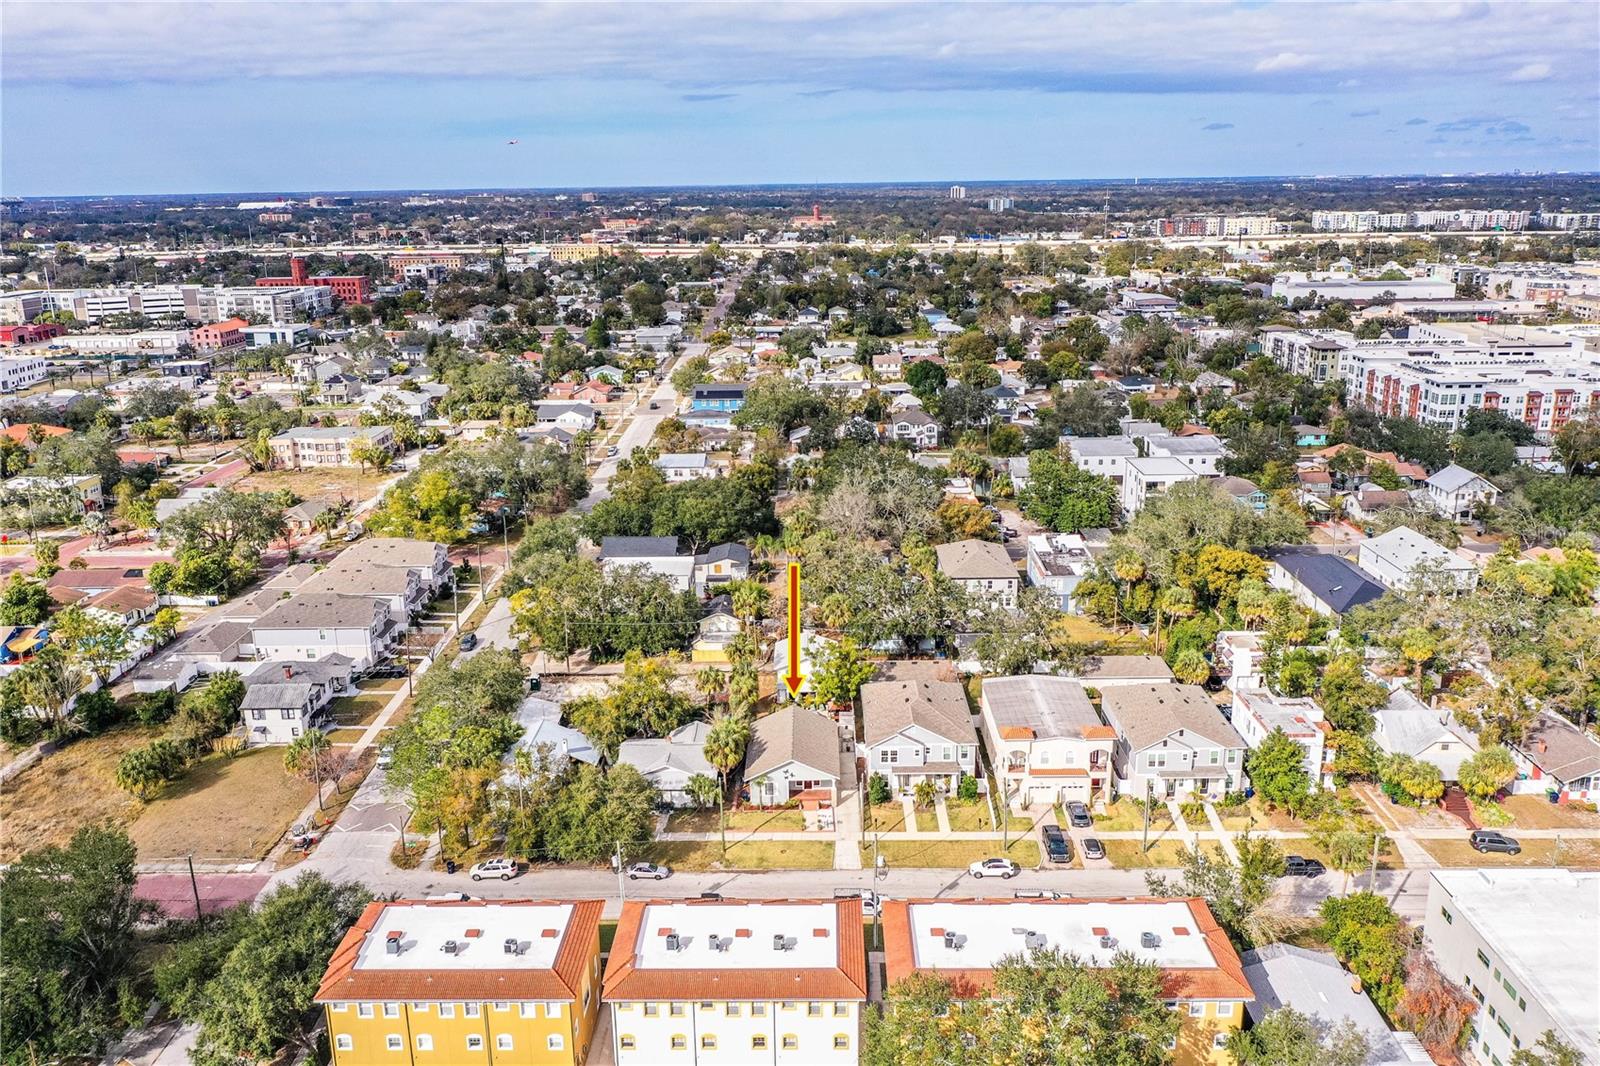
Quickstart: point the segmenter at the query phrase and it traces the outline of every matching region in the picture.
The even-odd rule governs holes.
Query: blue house
[[[1325,428],[1302,424],[1298,424],[1293,427],[1296,434],[1296,446],[1304,448],[1318,448],[1327,446],[1329,441],[1329,431]]]
[[[745,401],[747,387],[743,384],[713,384],[695,385],[691,392],[690,411],[701,412],[719,411],[732,413],[740,409]]]
[[[1225,492],[1240,503],[1250,507],[1257,512],[1265,512],[1268,502],[1268,494],[1248,479],[1226,475],[1215,482],[1216,487]]]

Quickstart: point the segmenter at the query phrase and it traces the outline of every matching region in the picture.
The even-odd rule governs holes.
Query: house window
[[[1220,1049],[1226,1047],[1228,1039],[1228,1034],[1223,1032],[1214,1034],[1213,1041],[1214,1048]]]
[[[419,1034],[415,1037],[417,1050],[422,1051],[433,1051],[433,1043],[431,1035],[427,1034]]]
[[[658,1016],[659,1010],[659,1006],[654,1003],[646,1003],[644,1006],[644,1015],[647,1017],[653,1017]]]
[[[1485,968],[1489,967],[1490,963],[1488,958],[1482,950],[1478,949],[1476,953],[1478,960]]]
[[[686,1050],[687,1046],[687,1037],[681,1034],[673,1034],[670,1039],[670,1046],[672,1050]]]
[[[352,1036],[341,1034],[335,1038],[335,1046],[337,1050],[346,1051],[353,1050],[353,1045]]]
[[[729,1002],[725,1007],[725,1016],[732,1017],[738,1017],[741,1013],[741,1008],[739,1004]]]
[[[782,1050],[796,1050],[798,1047],[798,1039],[796,1035],[792,1034],[784,1034],[782,1038]]]
[[[372,1004],[357,1004],[357,1013],[359,1018],[370,1018],[374,1017],[374,1008]]]
[[[1216,1008],[1216,1015],[1219,1017],[1232,1017],[1234,1008],[1234,1003],[1219,1003]]]
[[[524,1019],[537,1018],[537,1003],[525,1002],[519,1005],[519,1016]],[[622,1005],[622,1009],[631,1009],[631,1005]]]
[[[701,1001],[698,1008],[702,1011],[711,1011],[714,1007],[714,1003],[707,1001]]]
[[[717,1046],[717,1040],[714,1034],[703,1034],[700,1039],[700,1046],[701,1050],[715,1050]]]
[[[821,1003],[815,1002],[810,1002],[807,1007],[807,1015],[810,1017],[818,1017],[822,1016],[822,1007]]]
[[[634,1050],[636,1046],[635,1038],[630,1034],[623,1034],[619,1036],[619,1046],[621,1050],[628,1051]]]
[[[1507,979],[1502,979],[1502,986],[1511,998],[1514,1000],[1518,998],[1518,993],[1515,987]]]
[[[266,716],[264,709],[254,709],[251,711],[252,719],[257,721],[264,720]]]
[[[763,1003],[751,1003],[751,1017],[765,1017],[767,1014],[767,1004]]]
[[[439,1014],[441,1018],[455,1018],[455,1005],[442,1002],[439,1007]]]
[[[1191,1002],[1188,1007],[1188,1012],[1191,1017],[1202,1017],[1205,1013],[1205,1007],[1203,1003],[1197,1002]]]
[[[549,1001],[545,1003],[545,1018],[556,1019],[562,1017],[563,1004],[559,1001]]]
[[[390,1034],[385,1037],[387,1050],[392,1051],[398,1051],[403,1050],[404,1042],[402,1036],[398,1034]]]
[[[493,1005],[493,1009],[498,1012],[503,1012],[509,1010],[509,1004],[505,1002],[495,1002]]]
[[[669,1015],[675,1017],[680,1017],[684,1016],[685,1010],[685,1005],[681,1003],[672,1003],[669,1007]]]
[[[835,1003],[833,1006],[833,1015],[836,1017],[847,1017],[849,1014],[849,1003]]]
[[[554,1051],[559,1051],[564,1049],[564,1036],[561,1034],[549,1034],[547,1037],[547,1050]],[[509,1038],[507,1038],[507,1050],[510,1047]]]
[[[954,761],[954,749],[950,746],[942,746],[942,761],[949,762]]]
[[[850,1043],[848,1035],[844,1034],[835,1034],[833,1037],[833,1048],[840,1051],[849,1049]]]
[[[463,1003],[464,1016],[470,1018],[480,1017],[480,1005],[476,1003]]]
[[[510,1051],[514,1049],[513,1038],[510,1034],[497,1034],[496,1039],[496,1049],[502,1051]]]
[[[471,1034],[466,1037],[466,1046],[469,1051],[481,1051],[484,1045],[483,1036],[476,1034]]]
[[[386,1018],[399,1018],[399,1005],[394,1003],[385,1003],[383,1006],[383,1016]]]
[[[760,1034],[756,1034],[751,1037],[751,1049],[758,1051],[766,1050],[768,1046],[768,1039],[766,1035]]]

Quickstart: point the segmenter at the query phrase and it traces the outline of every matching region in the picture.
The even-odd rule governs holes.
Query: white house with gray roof
[[[1126,473],[1127,460],[1138,458],[1139,450],[1132,438],[1125,436],[1106,437],[1069,437],[1064,439],[1075,465],[1087,472],[1110,478],[1114,483],[1120,486]]]
[[[1314,951],[1284,943],[1272,943],[1243,953],[1239,958],[1255,998],[1245,1004],[1250,1019],[1258,1025],[1270,1012],[1289,1007],[1308,1017],[1319,1030],[1331,1029],[1348,1022],[1366,1038],[1368,1050],[1362,1066],[1432,1066],[1433,1060],[1413,1033],[1392,1031],[1354,976],[1346,970],[1331,953]]]
[[[988,541],[970,539],[937,545],[935,549],[939,571],[979,600],[1010,608],[1016,607],[1021,585],[1021,573],[1000,544]]]
[[[335,654],[318,661],[266,663],[245,677],[246,689],[240,712],[248,744],[288,744],[308,731],[322,726],[326,707],[335,698],[352,690],[352,662],[347,656]]]
[[[1431,764],[1439,768],[1443,781],[1452,782],[1458,779],[1461,764],[1477,752],[1479,745],[1473,733],[1451,716],[1447,710],[1428,707],[1402,686],[1392,692],[1386,705],[1373,711],[1374,727],[1371,737],[1376,746],[1386,754],[1405,755]]]
[[[1107,721],[1118,733],[1113,758],[1118,792],[1143,798],[1148,793],[1160,799],[1185,799],[1193,792],[1215,799],[1245,786],[1244,762],[1247,745],[1202,689],[1194,685],[1169,684],[1161,685],[1127,685],[1104,690],[1101,707]]]
[[[762,806],[779,806],[796,799],[815,808],[836,808],[840,786],[848,767],[847,786],[854,786],[854,756],[848,751],[837,724],[827,715],[806,707],[793,704],[755,721],[747,748],[743,779],[752,803]]]
[[[907,792],[923,781],[930,781],[947,794],[954,795],[963,774],[976,776],[977,738],[963,688],[958,682],[919,679],[878,681],[864,684],[860,693],[863,727],[862,743],[870,773],[885,776],[894,792]]]
[[[1465,593],[1476,586],[1480,572],[1474,564],[1429,538],[1405,526],[1400,526],[1363,541],[1358,546],[1357,565],[1390,590],[1402,591],[1422,586],[1441,589],[1454,588]]]
[[[718,771],[705,756],[704,749],[710,723],[694,720],[674,730],[665,737],[630,739],[620,744],[616,763],[630,765],[655,786],[664,804],[677,808],[692,804],[687,784],[691,778],[701,774],[714,778],[718,778]]]
[[[373,597],[319,593],[299,594],[278,603],[249,625],[250,643],[257,659],[276,662],[321,661],[334,654],[349,657],[356,671],[364,671],[387,656],[401,631],[384,599]]]
[[[1471,520],[1478,505],[1493,506],[1499,498],[1499,488],[1478,474],[1452,463],[1429,477],[1423,486],[1430,503],[1439,514],[1456,522],[1465,522]]]

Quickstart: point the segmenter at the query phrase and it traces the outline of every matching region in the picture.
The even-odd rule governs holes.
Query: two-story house
[[[1112,797],[1112,754],[1117,734],[1100,720],[1080,683],[1044,674],[985,679],[979,699],[986,742],[1007,803],[1015,808],[1072,801],[1109,802]]]
[[[352,662],[347,656],[335,654],[317,661],[268,663],[259,667],[245,678],[246,689],[240,712],[248,742],[256,744],[287,744],[308,731],[321,726],[326,708],[333,699],[352,690]]]
[[[1470,521],[1479,505],[1493,506],[1499,498],[1499,488],[1478,474],[1452,463],[1429,477],[1423,484],[1429,501],[1439,514],[1456,522]]]
[[[962,686],[957,682],[933,680],[888,680],[863,684],[860,695],[863,726],[862,741],[870,773],[885,776],[894,792],[907,792],[926,779],[948,794],[954,795],[963,775],[976,776],[977,738]]]
[[[322,593],[349,596],[368,596],[382,600],[388,607],[393,618],[403,626],[427,603],[427,592],[415,571],[407,567],[387,566],[374,566],[364,562],[347,560],[341,555],[299,587],[299,592],[311,594]]]
[[[1480,572],[1473,563],[1431,539],[1405,526],[1400,526],[1363,541],[1358,546],[1357,565],[1390,590],[1402,591],[1419,587],[1441,590],[1469,591],[1476,586]]]
[[[1263,688],[1240,687],[1233,688],[1233,707],[1231,721],[1246,744],[1253,749],[1258,748],[1278,730],[1299,745],[1304,753],[1303,767],[1314,789],[1325,785],[1332,788],[1331,766],[1324,766],[1325,739],[1331,731],[1320,706],[1312,698],[1278,696]]]
[[[923,450],[937,447],[940,435],[940,427],[937,421],[919,407],[909,407],[892,415],[886,424],[886,438],[907,443],[914,449]]]
[[[1172,799],[1198,794],[1215,799],[1244,787],[1246,744],[1202,689],[1192,685],[1125,685],[1105,690],[1101,700],[1105,718],[1118,734],[1113,756],[1117,790],[1122,794]]]
[[[365,537],[337,556],[337,563],[366,566],[403,567],[414,571],[428,596],[436,596],[454,587],[455,573],[445,544],[439,542],[399,537]]]
[[[981,601],[1009,608],[1016,607],[1021,585],[1021,577],[1017,567],[1011,560],[1002,546],[994,542],[971,539],[938,545],[935,550],[939,571]]]
[[[715,586],[748,577],[750,560],[749,551],[745,546],[733,543],[717,545],[698,555],[680,553],[677,537],[604,537],[601,544],[600,563],[606,572],[635,567],[666,578],[680,591],[693,591],[700,596]]]
[[[402,628],[395,621],[386,602],[382,598],[321,593],[296,595],[277,604],[249,625],[250,641],[257,659],[275,662],[294,661],[319,661],[336,654],[350,658],[355,671],[364,671],[387,656]]]

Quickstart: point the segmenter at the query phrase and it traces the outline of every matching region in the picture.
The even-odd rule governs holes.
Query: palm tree
[[[726,681],[723,671],[712,665],[707,665],[695,674],[695,687],[706,699],[708,708],[714,704],[719,694],[723,691]]]
[[[759,619],[765,614],[770,601],[770,592],[763,584],[749,580],[741,580],[730,583],[729,592],[733,612],[746,626]]]
[[[704,774],[694,774],[687,782],[685,790],[698,807],[709,807],[715,803],[718,809],[722,856],[725,857],[727,852],[724,789],[714,778]]]
[[[64,655],[50,646],[12,674],[15,691],[22,704],[42,718],[48,731],[57,738],[71,732],[66,712],[73,701],[86,687],[88,678],[84,672],[69,662]]]
[[[1155,640],[1157,654],[1161,653],[1163,649],[1162,625],[1164,616],[1168,619],[1180,619],[1192,616],[1196,611],[1193,594],[1189,590],[1176,586],[1171,586],[1164,590],[1158,598],[1156,606],[1156,625]]]
[[[718,771],[725,786],[729,776],[743,761],[751,734],[751,726],[748,718],[742,715],[724,714],[712,719],[704,746],[705,757]]]
[[[1131,585],[1144,577],[1146,570],[1142,559],[1134,555],[1125,555],[1115,561],[1112,568],[1115,576],[1124,583],[1123,596],[1131,594]]]

